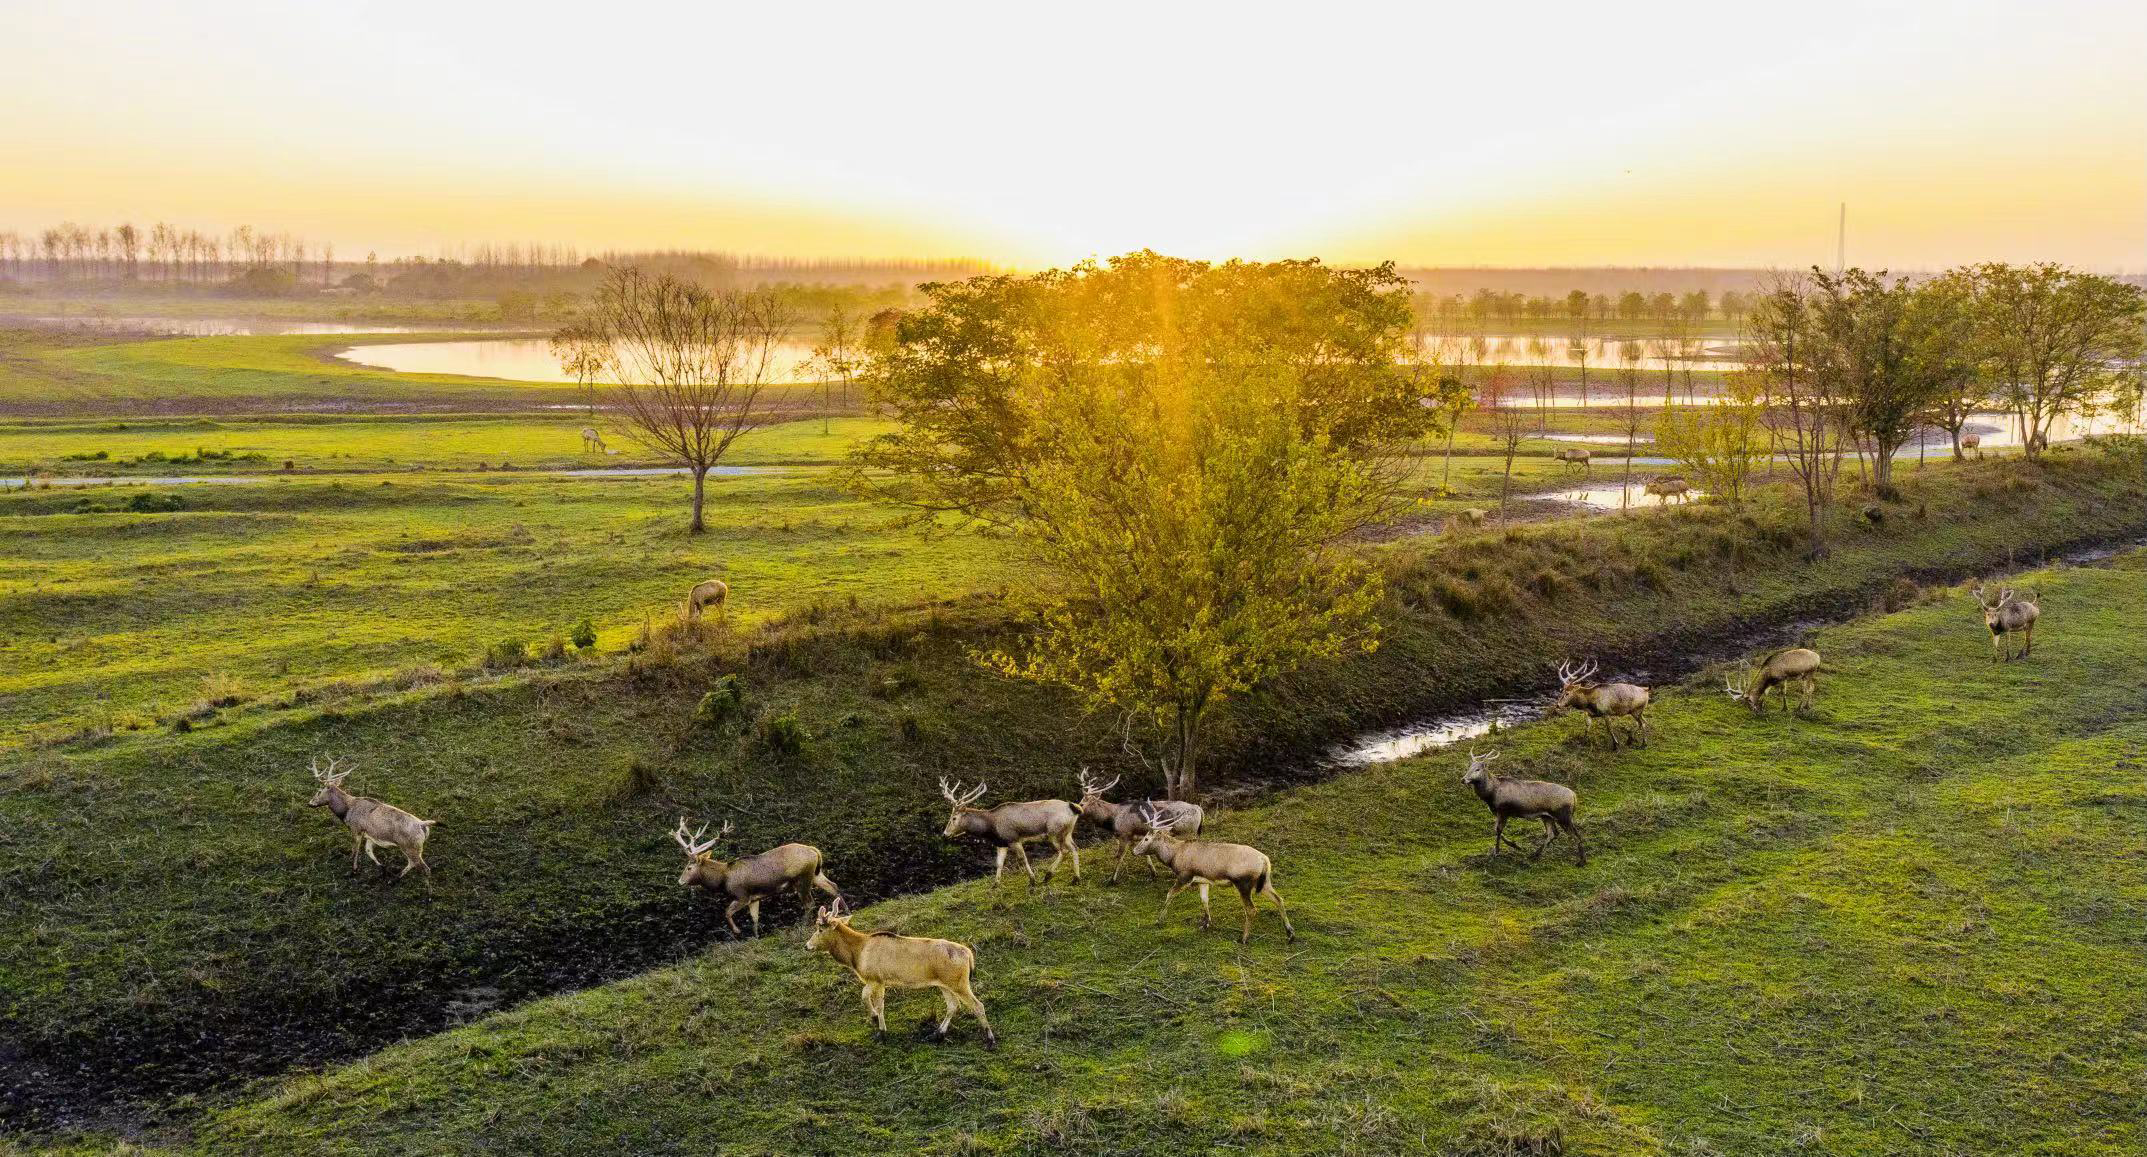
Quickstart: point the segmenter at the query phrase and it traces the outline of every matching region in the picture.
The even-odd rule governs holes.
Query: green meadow
[[[1091,875],[1045,896],[976,881],[865,908],[858,925],[968,941],[1002,1048],[987,1052],[966,1020],[948,1044],[873,1039],[852,980],[793,930],[600,988],[553,998],[270,1088],[210,1117],[194,1140],[206,1150],[306,1153],[704,1151],[745,1154],[1118,1152],[1739,1154],[1743,1152],[2133,1154],[2147,1144],[2138,1098],[2147,1077],[2147,977],[2137,914],[2147,899],[2147,739],[2136,672],[2147,659],[2147,571],[2136,553],[2115,566],[2028,575],[2048,609],[2032,660],[1996,665],[1959,589],[1924,590],[1904,612],[1817,632],[1828,667],[1811,712],[1752,714],[1723,698],[1715,670],[1659,692],[1655,743],[1611,754],[1583,743],[1577,720],[1554,720],[1493,737],[1504,772],[1572,783],[1593,855],[1581,868],[1557,845],[1538,862],[1487,854],[1488,814],[1458,781],[1464,758],[1450,750],[1284,793],[1216,817],[1212,834],[1266,849],[1300,932],[1292,945],[1264,910],[1249,947],[1234,942],[1234,898],[1218,897],[1218,928],[1200,931],[1188,896],[1158,925],[1161,888],[1137,874],[1114,888]],[[938,999],[896,994],[889,1021],[907,1029]]]

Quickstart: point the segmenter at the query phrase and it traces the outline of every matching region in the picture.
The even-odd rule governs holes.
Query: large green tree
[[[2142,355],[2142,321],[2147,312],[2147,296],[2140,288],[2106,277],[2047,263],[2025,266],[1991,263],[1974,267],[1977,344],[2001,400],[2016,414],[2028,456],[2037,457],[2058,417],[2095,407],[2121,386]]]
[[[1173,797],[1195,794],[1203,732],[1217,704],[1297,665],[1374,645],[1379,580],[1345,545],[1352,533],[1392,515],[1400,498],[1401,458],[1385,452],[1433,429],[1423,377],[1402,361],[1411,324],[1407,286],[1389,267],[1342,271],[1311,262],[1205,264],[1144,253],[1032,276],[990,276],[924,287],[929,304],[902,317],[895,341],[867,373],[867,385],[900,426],[856,452],[855,484],[925,511],[947,511],[1004,528],[1036,567],[1035,626],[1017,645],[981,657],[997,671],[1068,687],[1092,710],[1109,711],[1155,752]]]

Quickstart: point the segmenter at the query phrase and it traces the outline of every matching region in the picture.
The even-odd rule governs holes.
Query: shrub
[[[87,452],[65,455],[62,460],[67,461],[106,461],[109,457],[109,452],[101,449],[93,452]]]
[[[795,715],[787,713],[782,715],[763,718],[760,733],[761,740],[771,751],[784,756],[793,756],[801,752],[808,737],[802,725]]]
[[[156,493],[133,494],[128,500],[124,508],[127,512],[146,513],[156,513],[182,511],[185,506],[183,499],[178,494]]]
[[[203,705],[214,708],[226,708],[239,705],[251,697],[243,681],[237,677],[223,672],[216,672],[203,677],[201,685]]]
[[[590,619],[585,617],[571,629],[570,639],[574,647],[580,650],[587,650],[594,647],[596,642],[596,634]]]
[[[486,651],[483,662],[486,668],[495,670],[517,668],[528,661],[526,642],[519,638],[506,638],[495,643]]]
[[[562,661],[565,657],[567,652],[567,640],[556,633],[547,640],[542,649],[540,658],[546,663],[555,663]]]
[[[743,684],[734,673],[720,678],[702,698],[696,708],[694,718],[696,725],[708,728],[720,727],[736,715],[743,704]]]

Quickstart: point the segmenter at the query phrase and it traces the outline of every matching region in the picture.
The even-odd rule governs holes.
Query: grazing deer
[[[958,782],[952,785],[943,777],[939,782],[943,796],[953,808],[942,835],[951,839],[966,835],[983,837],[996,847],[994,884],[999,885],[1009,848],[1021,857],[1021,865],[1032,885],[1038,880],[1023,845],[1032,840],[1044,839],[1058,851],[1043,877],[1048,884],[1063,860],[1072,855],[1074,882],[1080,882],[1080,858],[1072,836],[1079,817],[1073,803],[1054,799],[1001,804],[989,810],[971,806],[989,787],[982,782],[964,795]]]
[[[348,793],[341,785],[351,770],[332,757],[324,769],[316,758],[309,766],[319,788],[308,802],[311,807],[327,806],[351,831],[353,836],[352,871],[359,871],[359,854],[383,868],[374,851],[379,846],[394,846],[406,856],[406,865],[396,879],[406,876],[413,868],[422,869],[429,886],[430,867],[423,858],[423,847],[436,820],[423,820],[385,802]]]
[[[883,1039],[886,1029],[884,1006],[886,989],[938,988],[945,1002],[945,1013],[929,1039],[944,1040],[958,1008],[967,1008],[983,1028],[987,1048],[998,1043],[983,1006],[970,987],[975,955],[970,947],[948,940],[901,936],[887,931],[861,932],[850,927],[848,916],[822,906],[816,916],[815,927],[806,944],[809,950],[824,951],[852,972],[862,984],[862,997],[875,1023],[875,1039]]]
[[[2039,596],[2024,600],[2017,597],[2012,588],[2003,589],[1996,601],[1986,601],[1983,587],[1979,586],[1973,589],[1973,596],[1981,607],[1985,624],[1991,634],[1994,651],[1994,661],[2009,661],[2016,657],[2025,659],[2032,651],[2032,635],[2039,613]],[[2012,655],[2009,636],[2018,633],[2024,645],[2018,656]]]
[[[1959,436],[1958,443],[1961,449],[1975,451],[1978,459],[1982,457],[1980,450],[1981,438],[1979,434],[1970,433]]]
[[[1560,449],[1554,457],[1566,466],[1569,473],[1577,466],[1584,475],[1591,471],[1592,450],[1584,447],[1571,447]]]
[[[1458,513],[1456,525],[1477,528],[1484,526],[1489,513],[1485,509],[1472,507],[1463,509]]]
[[[697,621],[702,617],[703,609],[712,606],[720,612],[727,602],[728,585],[721,580],[709,579],[696,584],[689,590],[685,600],[683,618],[688,623]]]
[[[1294,931],[1283,899],[1272,886],[1272,865],[1268,856],[1252,846],[1228,842],[1179,839],[1174,833],[1177,821],[1144,804],[1142,818],[1149,829],[1132,848],[1135,854],[1153,856],[1172,872],[1173,882],[1164,899],[1158,920],[1159,927],[1165,921],[1171,899],[1190,886],[1197,888],[1202,906],[1201,929],[1211,928],[1210,884],[1228,883],[1239,891],[1244,908],[1240,944],[1249,942],[1255,911],[1252,897],[1263,894],[1273,900],[1285,928],[1287,941],[1294,941]]]
[[[1682,503],[1689,502],[1691,487],[1684,478],[1677,476],[1663,476],[1648,482],[1643,487],[1644,494],[1658,499],[1660,504],[1667,504],[1673,499]]]
[[[728,862],[713,858],[710,850],[733,830],[727,819],[715,837],[703,840],[707,824],[689,836],[682,816],[672,836],[686,855],[686,865],[677,882],[682,886],[696,886],[710,893],[731,898],[723,915],[733,935],[742,935],[734,917],[741,908],[747,909],[755,938],[760,934],[759,910],[762,902],[794,889],[802,903],[811,908],[815,887],[829,894],[838,913],[845,907],[837,886],[822,873],[823,858],[820,850],[807,844],[787,843],[751,857]]]
[[[1118,777],[1100,785],[1092,779],[1085,766],[1076,778],[1082,796],[1076,806],[1081,819],[1109,828],[1118,844],[1118,853],[1109,882],[1117,882],[1124,861],[1136,841],[1149,830],[1141,805],[1109,802],[1102,796],[1119,782]],[[1173,821],[1174,829],[1183,836],[1197,835],[1204,821],[1204,810],[1193,803],[1173,801],[1149,801],[1145,806]],[[1142,857],[1152,879],[1156,874],[1155,864],[1152,858]]]
[[[580,432],[584,453],[594,452],[609,453],[599,430],[592,427],[583,427]]]
[[[1631,717],[1637,726],[1633,743],[1645,747],[1647,725],[1644,713],[1649,704],[1651,692],[1648,688],[1628,683],[1599,684],[1590,681],[1599,668],[1592,659],[1581,666],[1562,662],[1555,665],[1561,685],[1560,695],[1551,705],[1549,714],[1557,714],[1569,709],[1584,711],[1584,736],[1591,734],[1597,720],[1602,720],[1614,750],[1618,747],[1619,735],[1613,720],[1617,717]]]
[[[1814,693],[1816,673],[1821,669],[1822,658],[1816,651],[1806,648],[1794,648],[1778,652],[1768,657],[1754,670],[1745,688],[1738,687],[1733,678],[1726,678],[1725,689],[1732,700],[1746,703],[1755,712],[1763,710],[1765,693],[1770,689],[1779,688],[1784,712],[1789,709],[1789,682],[1799,682],[1801,689],[1800,707],[1809,707]]]
[[[1496,750],[1480,754],[1471,748],[1469,768],[1462,779],[1492,811],[1495,820],[1491,855],[1499,855],[1501,842],[1519,853],[1524,849],[1502,833],[1507,820],[1540,819],[1545,827],[1544,837],[1527,857],[1532,861],[1539,857],[1561,829],[1574,840],[1577,865],[1586,864],[1583,839],[1573,818],[1578,796],[1569,787],[1545,781],[1509,779],[1489,772],[1489,764],[1500,756]]]

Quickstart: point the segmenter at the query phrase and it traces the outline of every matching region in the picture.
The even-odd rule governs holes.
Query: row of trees
[[[222,234],[182,228],[161,221],[144,229],[131,223],[95,228],[68,222],[28,235],[0,230],[0,277],[18,281],[104,281],[225,282],[257,270],[284,269],[297,279],[313,278],[326,285],[336,265],[332,243],[315,244],[289,234],[260,231],[246,224]]]
[[[1562,298],[1485,289],[1468,296],[1458,294],[1420,297],[1417,310],[1428,321],[1452,322],[1461,321],[1514,323],[1523,320],[1539,322],[1563,321],[1571,323],[1622,321],[1685,322],[1696,323],[1717,317],[1734,321],[1741,314],[1748,296],[1733,290],[1712,298],[1705,289],[1682,293],[1625,291],[1617,296],[1574,289]]]
[[[1664,415],[1657,435],[1662,450],[1686,463],[1708,489],[1739,498],[1756,463],[1775,455],[1787,463],[1804,496],[1812,554],[1826,553],[1825,520],[1846,462],[1853,457],[1882,497],[1894,494],[1894,462],[1905,446],[1927,430],[1943,430],[1960,458],[1962,432],[1975,413],[1997,410],[2010,414],[2026,455],[2041,455],[2058,420],[2106,409],[2136,415],[2141,404],[2147,293],[2114,279],[2049,264],[2023,266],[1989,263],[1956,269],[1920,282],[1853,269],[1785,277],[1754,297],[1743,328],[1744,373],[1733,375],[1722,403]]]

